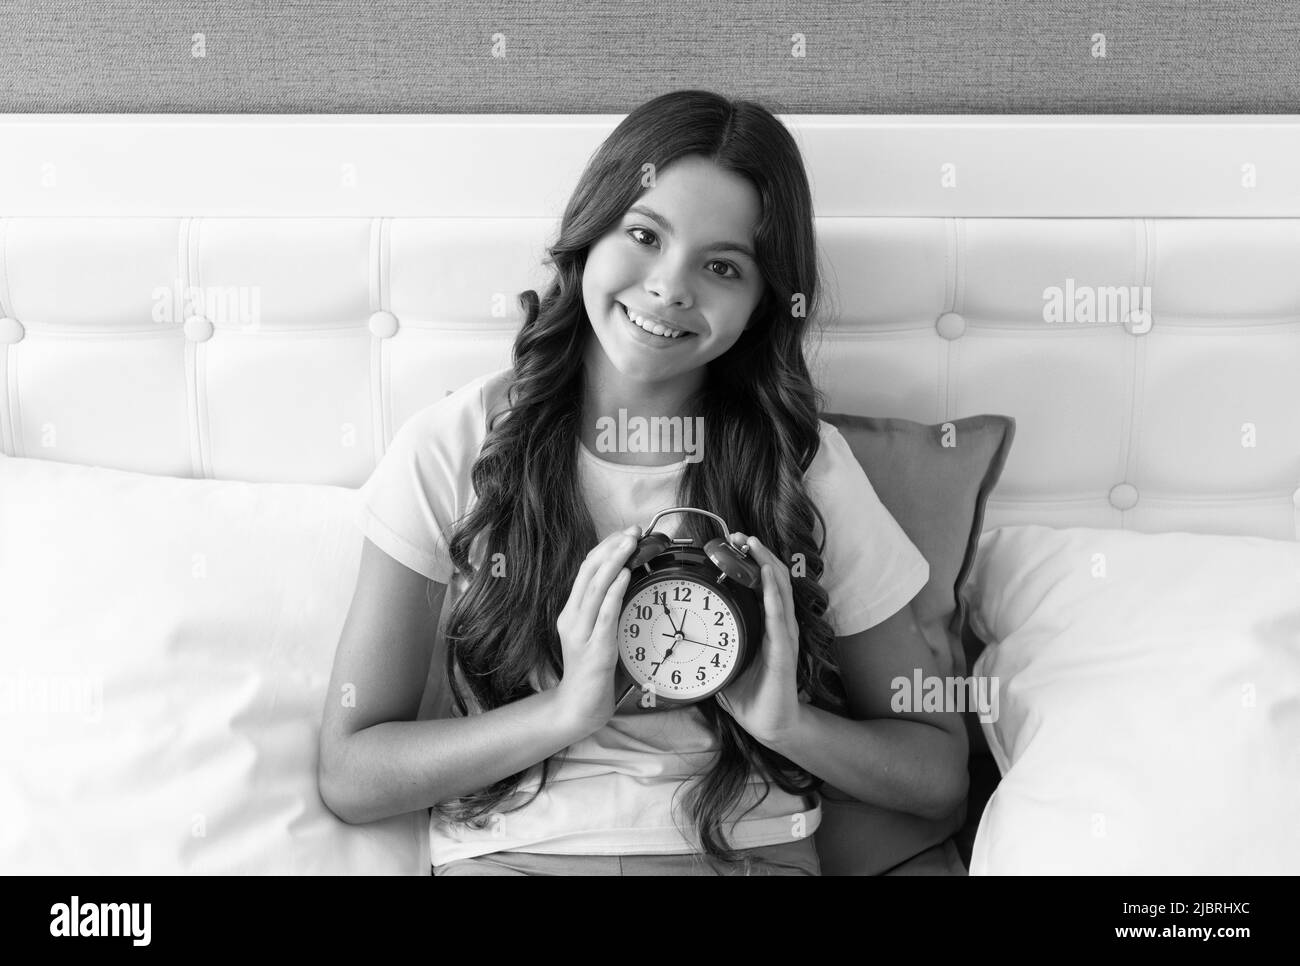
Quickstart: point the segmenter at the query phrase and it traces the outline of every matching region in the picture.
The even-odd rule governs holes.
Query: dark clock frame
[[[729,605],[736,616],[742,637],[738,658],[728,676],[716,687],[703,697],[686,700],[671,698],[656,692],[653,707],[643,707],[640,702],[645,689],[624,666],[621,645],[616,677],[616,713],[651,713],[684,708],[709,699],[744,673],[761,649],[764,630],[764,621],[761,595],[724,575],[703,550],[695,545],[674,545],[659,553],[634,573],[620,605],[618,626],[621,630],[628,605],[647,585],[674,578],[689,579],[706,586]]]

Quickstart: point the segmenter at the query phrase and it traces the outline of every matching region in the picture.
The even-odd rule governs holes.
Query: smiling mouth
[[[626,307],[621,303],[615,302],[624,318],[627,324],[639,329],[647,335],[665,342],[680,342],[695,336],[695,333],[682,330],[680,335],[668,335],[666,336],[655,333],[644,327],[639,325],[629,317]]]

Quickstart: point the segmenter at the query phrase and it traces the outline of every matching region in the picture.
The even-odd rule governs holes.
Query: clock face
[[[623,663],[638,684],[651,687],[655,695],[687,702],[705,697],[725,683],[738,663],[740,640],[740,618],[711,585],[688,577],[667,576],[648,582],[625,604],[619,623],[618,640]]]

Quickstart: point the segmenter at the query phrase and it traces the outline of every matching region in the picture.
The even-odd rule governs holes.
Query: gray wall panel
[[[1157,0],[1140,4],[1027,0],[878,0],[868,3],[786,2],[499,2],[290,0],[286,2],[185,0],[153,4],[144,0],[0,0],[0,112],[260,113],[622,113],[655,94],[686,86],[757,98],[784,113],[1291,113],[1300,103],[1300,7],[1282,0],[1256,2]],[[1091,36],[1105,33],[1106,57],[1093,57]],[[204,35],[205,57],[191,55],[195,33]],[[792,56],[795,33],[805,36],[805,57]],[[493,56],[494,35],[504,35],[504,56]]]

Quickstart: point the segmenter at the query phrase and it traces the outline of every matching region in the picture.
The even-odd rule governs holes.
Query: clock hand
[[[677,644],[680,639],[679,635],[665,635],[662,636],[670,636],[674,637],[674,642],[668,648],[664,654],[658,667],[652,672],[651,677],[653,679],[657,673],[658,669],[664,665],[674,651]]]
[[[692,643],[720,650],[728,650],[728,648],[719,645],[715,645],[704,642],[699,642],[684,638],[681,638],[680,642],[685,643]],[[669,635],[665,634],[661,636],[677,636],[675,635]],[[670,653],[672,649],[670,648]]]
[[[665,613],[668,617],[670,622],[670,626],[673,626],[674,632],[680,632],[680,629],[675,626],[672,621],[671,613],[665,600],[664,606],[663,604]]]

